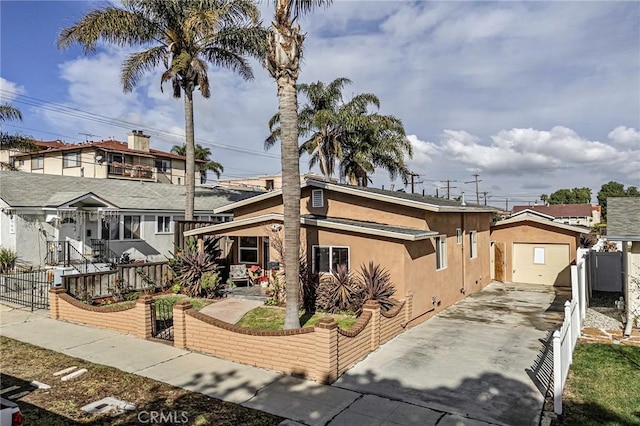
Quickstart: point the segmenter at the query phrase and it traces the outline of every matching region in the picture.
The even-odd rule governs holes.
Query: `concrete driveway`
[[[462,420],[456,424],[474,424],[537,425],[544,401],[541,390],[551,374],[551,355],[544,342],[561,320],[562,303],[570,296],[566,291],[557,292],[547,286],[494,283],[482,291],[469,297],[387,343],[343,375],[333,386],[429,408],[444,413],[452,413]]]

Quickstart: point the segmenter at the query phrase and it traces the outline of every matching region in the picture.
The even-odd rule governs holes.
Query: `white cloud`
[[[21,95],[26,93],[26,89],[22,86],[10,81],[0,76],[0,103],[11,103],[15,99],[17,95]]]
[[[622,145],[628,145],[637,147],[640,143],[640,131],[639,131],[632,127],[618,126],[609,133],[608,136],[614,143]]]

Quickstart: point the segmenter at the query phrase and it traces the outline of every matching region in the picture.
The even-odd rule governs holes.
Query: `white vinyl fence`
[[[581,326],[586,314],[586,291],[584,269],[584,261],[579,253],[578,265],[571,266],[572,284],[572,297],[571,301],[566,301],[564,307],[564,320],[562,326],[553,333],[553,360],[554,382],[553,386],[554,404],[554,412],[557,414],[562,414],[562,396],[572,359],[572,355],[582,328]]]

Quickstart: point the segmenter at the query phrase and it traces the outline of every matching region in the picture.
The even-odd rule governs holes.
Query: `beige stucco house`
[[[51,175],[147,181],[185,185],[185,176],[186,160],[184,156],[151,148],[150,137],[139,130],[135,130],[128,134],[127,143],[111,140],[73,144],[67,144],[60,141],[52,141],[48,142],[34,141],[38,151],[24,152],[17,150],[0,150],[0,161],[11,164],[19,171]],[[203,161],[196,160],[196,174]]]
[[[575,264],[577,249],[580,245],[580,235],[590,233],[589,229],[556,222],[552,217],[529,210],[525,210],[509,218],[495,223],[491,228],[493,278],[499,281],[564,286],[571,286],[571,276],[570,265]]]
[[[328,274],[335,265],[346,264],[353,272],[371,260],[389,270],[396,289],[396,297],[401,299],[411,292],[413,296],[413,324],[417,324],[437,312],[489,284],[491,278],[490,265],[490,227],[493,208],[414,194],[346,185],[311,179],[302,184],[301,199],[301,237],[308,263],[315,273]],[[216,209],[214,213],[233,213],[234,221],[184,232],[185,236],[226,235],[231,243],[226,249],[228,262],[247,265],[256,264],[267,268],[279,260],[275,242],[284,240],[282,191],[273,191]]]

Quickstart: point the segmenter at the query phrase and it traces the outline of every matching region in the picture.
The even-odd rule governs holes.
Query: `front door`
[[[494,271],[495,277],[494,279],[501,282],[505,282],[505,268],[506,264],[505,259],[505,242],[495,242],[494,247]]]

